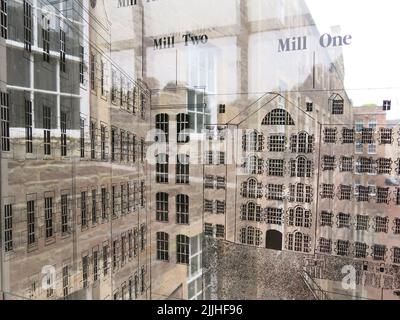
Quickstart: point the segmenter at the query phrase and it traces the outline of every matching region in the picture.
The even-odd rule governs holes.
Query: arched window
[[[259,222],[261,218],[261,206],[253,202],[249,202],[246,204],[242,204],[241,211],[241,219],[245,221],[255,221]]]
[[[168,201],[169,196],[168,193],[160,192],[156,194],[156,220],[158,221],[167,222],[168,220],[168,211],[169,213],[168,207],[169,199]]]
[[[243,167],[244,167],[247,174],[262,174],[263,172],[263,160],[259,158],[255,155],[251,155],[246,159],[244,164]]]
[[[177,120],[177,142],[180,143],[188,143],[190,139],[190,135],[188,131],[189,127],[189,114],[179,113],[176,118]]]
[[[169,237],[168,233],[162,232],[157,232],[157,260],[168,261],[169,259]]]
[[[176,171],[176,183],[179,184],[188,184],[189,182],[189,155],[182,154],[178,154],[177,156]]]
[[[252,131],[247,133],[242,136],[242,145],[243,151],[256,152],[258,152],[263,151],[264,147],[264,138],[263,134],[255,130]]]
[[[256,179],[254,178],[249,178],[248,180],[242,183],[241,194],[243,197],[250,198],[254,199],[263,197],[262,196],[262,183],[258,183]]]
[[[294,226],[299,227],[310,228],[311,226],[311,212],[310,210],[306,210],[300,206],[296,206],[298,207],[288,209],[288,222],[289,226]]]
[[[262,122],[262,125],[295,125],[295,124],[291,116],[286,110],[282,109],[274,109],[266,115]]]
[[[189,248],[190,240],[188,236],[182,235],[177,235],[176,242],[177,240],[176,248],[177,246],[177,263],[184,264],[189,264]]]
[[[162,114],[157,114],[155,118],[156,123],[155,127],[157,130],[155,140],[158,142],[168,142],[169,140],[169,115],[165,113],[160,113]]]
[[[311,177],[312,175],[312,161],[307,159],[303,156],[300,156],[296,158],[298,159],[292,159],[291,162],[291,177]]]
[[[240,242],[243,244],[254,245],[259,246],[261,242],[262,241],[261,236],[262,233],[260,229],[252,227],[253,226],[248,226],[240,229]]]
[[[314,135],[310,135],[306,132],[302,131],[297,135],[292,135],[290,139],[290,144],[291,152],[294,153],[312,153],[313,151],[314,139]]]
[[[186,195],[181,194],[176,196],[176,211],[177,223],[180,224],[189,224],[189,197]]]
[[[168,163],[169,157],[167,154],[161,153],[163,154],[158,154],[156,157],[156,182],[159,183],[168,183]]]
[[[296,232],[296,233],[287,235],[287,249],[291,251],[302,252],[310,252],[310,236],[306,234],[304,234],[300,232]]]

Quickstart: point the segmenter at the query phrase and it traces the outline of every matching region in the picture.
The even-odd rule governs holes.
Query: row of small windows
[[[246,221],[254,221],[259,222],[263,221],[267,224],[276,225],[282,225],[284,222],[284,216],[283,218],[284,209],[280,208],[268,207],[262,210],[261,206],[253,202],[249,202],[246,204],[241,204],[241,220]],[[287,209],[287,224],[290,226],[310,228],[312,223],[312,218],[311,211],[305,209],[300,206],[295,206],[297,207]]]
[[[190,237],[183,235],[176,235],[176,263],[181,264],[189,264],[189,251]],[[164,261],[170,261],[170,252],[169,254],[170,244],[169,246],[170,237],[168,233],[162,232],[156,232],[157,252],[157,260]]]
[[[176,223],[181,224],[189,224],[189,195],[180,194],[175,197],[176,209]],[[164,192],[160,192],[156,194],[156,220],[160,222],[169,222],[169,194]]]
[[[304,153],[308,154],[314,152],[314,135],[311,135],[306,132],[300,132],[299,134],[295,134],[290,137],[290,143],[289,148],[292,153]],[[265,138],[264,135],[256,130],[254,130],[242,136],[242,147],[243,151],[252,152],[259,152],[264,151],[264,142]],[[281,134],[274,134],[268,136],[267,143],[267,148],[269,152],[285,152],[287,145],[287,139],[285,135]]]
[[[58,203],[53,194],[47,196],[47,193],[42,202],[32,195],[28,195],[32,200],[27,201],[25,209],[20,212],[15,212],[13,203],[4,205],[4,247],[6,252],[13,251],[17,238],[21,245],[27,245],[29,250],[37,248],[39,238],[44,238],[46,242],[55,241],[57,233],[63,238],[70,235],[73,230],[72,221],[72,195],[62,193]],[[95,226],[99,224],[108,222],[110,214],[112,219],[116,219],[124,215],[132,213],[140,207],[145,207],[145,186],[144,181],[111,186],[111,193],[107,187],[103,186],[99,189],[85,190],[80,193],[77,202],[77,223],[83,231],[87,230],[90,225]],[[26,223],[26,227],[19,231],[16,236],[15,229],[19,221]]]
[[[225,214],[226,208],[226,201],[214,200],[215,201],[206,199],[204,201],[204,212],[214,214]]]
[[[155,127],[157,130],[155,141],[160,142],[164,142],[169,143],[169,124],[170,120],[169,119],[169,115],[165,113],[155,115]],[[176,114],[177,136],[176,137],[178,143],[188,143],[190,140],[190,135],[188,131],[190,124],[190,115],[184,113]]]
[[[117,127],[111,127],[111,161],[115,162],[132,163],[137,163],[139,156],[141,164],[145,161],[146,149],[145,142],[144,138],[140,138],[131,132],[116,128]],[[96,147],[98,134],[97,131],[96,123],[92,121],[90,125],[90,155],[91,159],[96,159],[97,149]],[[108,137],[107,133],[107,129],[105,127],[105,133],[101,132],[100,136],[101,140]],[[101,150],[101,155],[103,152],[103,141],[100,145],[102,152]],[[84,155],[81,147],[81,158],[83,154]],[[107,151],[105,156],[107,157]],[[104,130],[103,128],[100,130]]]
[[[386,245],[374,244],[369,252],[369,247],[367,244],[360,242],[355,242],[351,244],[348,240],[337,240],[334,244],[331,239],[321,238],[319,240],[318,248],[320,253],[332,254],[332,248],[335,244],[335,253],[340,256],[353,256],[356,258],[364,259],[371,255],[373,260],[378,261],[384,261],[388,258],[387,255],[388,250]],[[400,248],[394,246],[391,250],[391,261],[396,264],[400,264]]]
[[[189,184],[189,177],[190,159],[189,155],[182,154],[178,154],[176,158],[176,184]],[[169,183],[169,174],[168,170],[169,164],[169,155],[163,153],[156,156],[156,183]]]
[[[320,217],[320,226],[324,226],[333,227],[334,223],[339,228],[354,228],[356,230],[368,231],[371,226],[373,230],[378,233],[388,233],[389,229],[389,217],[377,216],[372,218],[367,215],[357,215],[353,217],[348,213],[341,212],[336,215],[336,219],[334,219],[334,213],[327,211],[322,211]],[[400,218],[396,218],[393,220],[392,229],[393,233],[397,235],[400,234]]]
[[[255,155],[251,155],[244,160],[242,166],[247,174],[257,174],[259,175],[264,173],[264,168],[265,166],[265,172],[267,176],[283,177],[286,173],[286,169],[285,160],[281,159],[267,159],[264,166],[264,160]],[[313,161],[308,159],[303,156],[299,156],[295,159],[291,159],[289,162],[289,171],[291,177],[312,177],[314,168],[313,167]]]
[[[266,190],[265,197],[266,195],[267,200],[271,200],[282,201],[286,199],[290,202],[308,203],[312,203],[313,199],[313,191],[312,186],[301,183],[295,184],[289,184],[289,193],[285,194],[284,190],[284,185],[280,184],[268,184],[265,186]],[[248,198],[263,198],[263,184],[259,182],[254,178],[249,178],[248,180],[242,183],[241,190],[241,196]]]
[[[214,226],[210,223],[205,223],[204,226],[204,235],[209,237],[224,238],[225,238],[225,226],[221,224],[217,224]]]
[[[354,188],[350,185],[339,185],[337,188],[337,192],[335,193],[335,184],[322,184],[320,194],[321,198],[326,199],[334,199],[335,194],[339,200],[349,200],[349,201],[354,199],[358,202],[369,202],[373,200],[379,204],[389,204],[393,201],[396,205],[400,205],[400,188],[396,188],[382,187],[368,186],[356,185]]]
[[[224,165],[226,162],[226,157],[225,152],[219,152],[207,151],[205,154],[204,159],[204,163],[207,165]]]
[[[352,144],[356,143],[367,144],[372,144],[377,142],[382,145],[389,145],[393,144],[394,140],[394,135],[395,133],[393,128],[386,128],[382,127],[377,130],[372,127],[358,127],[354,128],[342,128],[340,139],[339,137],[338,128],[324,128],[323,133],[324,134],[323,141],[326,143],[331,143],[335,144],[339,141],[343,144]],[[397,134],[400,136],[400,129]],[[399,139],[399,146],[400,144],[400,137]]]

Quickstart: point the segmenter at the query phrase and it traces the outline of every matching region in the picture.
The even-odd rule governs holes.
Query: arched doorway
[[[282,233],[276,230],[268,230],[266,234],[266,248],[276,250],[282,251]]]

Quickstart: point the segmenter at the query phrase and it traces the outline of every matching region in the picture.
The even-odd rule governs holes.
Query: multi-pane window
[[[69,294],[69,266],[67,265],[62,267],[62,281],[63,297],[66,298]]]
[[[374,136],[373,138],[374,132],[374,128],[362,128],[361,133],[361,143],[366,144],[373,144],[374,142]]]
[[[331,143],[335,144],[337,140],[337,128],[325,128],[324,131],[324,142],[327,143]]]
[[[112,266],[113,270],[116,270],[118,266],[119,258],[119,240],[114,240],[112,243]]]
[[[89,264],[89,258],[88,256],[84,256],[83,258],[82,256],[82,284],[83,288],[87,288],[88,286],[88,282]]]
[[[60,143],[61,151],[61,156],[65,157],[66,155],[67,157],[67,116],[65,112],[61,112],[60,115],[60,119],[61,137],[61,145]]]
[[[156,134],[156,141],[159,142],[168,142],[169,140],[169,115],[165,113],[161,113],[163,114],[157,114],[155,119],[156,123],[155,127],[157,131]]]
[[[287,247],[287,249],[291,251],[302,252],[310,252],[310,248],[311,240],[309,235],[301,233],[302,232],[297,232],[293,234],[288,234]]]
[[[339,192],[338,196],[340,200],[351,200],[352,198],[352,186],[350,185],[340,185],[339,188]]]
[[[343,98],[339,97],[341,96],[337,94],[335,98],[333,99],[331,103],[332,103],[332,114],[335,115],[340,115],[344,113],[344,102]]]
[[[125,214],[126,210],[126,206],[125,195],[126,197],[125,191],[125,187],[122,183],[120,186],[120,202],[121,214]]]
[[[371,189],[369,186],[365,186],[357,185],[356,188],[356,198],[358,202],[369,202]]]
[[[308,112],[312,112],[313,110],[313,102],[306,102],[306,111]]]
[[[220,224],[217,224],[216,227],[216,237],[219,238],[224,238],[225,236],[225,226]]]
[[[218,160],[218,164],[221,165],[225,165],[225,152],[219,152],[218,155],[219,155]]]
[[[400,218],[396,218],[394,219],[394,223],[393,230],[394,234],[400,234]]]
[[[322,161],[323,159],[323,162],[322,167],[324,171],[334,171],[336,166],[335,161],[335,156],[324,155]]]
[[[140,184],[140,205],[143,209],[145,206],[145,185],[144,181],[141,181]]]
[[[266,115],[262,122],[262,125],[295,125],[295,124],[290,114],[284,109],[274,109]]]
[[[313,152],[314,144],[314,135],[311,135],[305,132],[301,132],[297,135],[292,135],[290,139],[290,148],[292,153],[311,153]]]
[[[367,215],[357,215],[356,218],[356,230],[364,230],[364,231],[368,230],[369,224],[369,216]]]
[[[355,242],[354,245],[354,254],[355,258],[366,258],[367,256],[367,248],[368,248],[367,244],[360,242]]]
[[[32,200],[27,202],[27,239],[28,245],[32,245],[36,243],[35,225],[36,220],[35,211],[35,202],[36,201]]]
[[[253,202],[249,202],[246,204],[242,204],[241,211],[241,220],[246,221],[255,221],[260,222],[261,220],[261,206]]]
[[[188,184],[189,182],[189,155],[182,154],[178,154],[177,156],[176,171],[176,183],[179,184]]]
[[[176,213],[177,223],[180,224],[189,224],[189,197],[186,195],[181,194],[176,196]]]
[[[177,246],[177,263],[185,264],[189,264],[189,237],[188,237],[184,235],[177,235],[176,242],[177,240],[176,248]]]
[[[99,278],[99,255],[98,250],[97,248],[94,252],[93,250],[93,258],[92,256],[93,264],[93,281],[96,282]]]
[[[13,209],[11,204],[8,204],[4,206],[4,248],[5,252],[9,252],[13,250]]]
[[[45,200],[45,231],[46,237],[47,239],[53,237],[54,233],[53,218],[53,198],[51,197],[46,197]]]
[[[214,187],[214,176],[210,175],[206,175],[204,179],[205,188],[208,189],[213,189]]]
[[[283,135],[270,135],[268,141],[268,150],[271,152],[283,152],[285,151],[286,143],[286,137]]]
[[[226,187],[226,181],[225,177],[221,176],[217,176],[216,179],[216,188],[219,189],[225,189]]]
[[[190,139],[190,135],[188,131],[189,127],[189,117],[191,117],[187,114],[181,113],[177,115],[177,142],[180,143],[188,143]]]
[[[105,96],[105,64],[103,60],[101,60],[100,65],[100,81],[101,95],[104,96]]]
[[[243,166],[245,168],[245,172],[248,174],[262,174],[263,172],[263,163],[264,163],[263,159],[260,158],[255,155],[248,156],[244,163]]]
[[[168,193],[160,192],[156,194],[156,220],[158,221],[167,222],[168,220],[168,212],[169,214],[168,206],[169,202],[168,197],[169,197]]]
[[[95,90],[95,86],[96,68],[96,59],[94,54],[92,52],[90,55],[90,86],[91,90]]]
[[[33,120],[32,105],[32,101],[26,99],[25,102],[25,147],[26,153],[33,153]]]
[[[102,125],[101,126],[100,134],[101,142],[101,160],[106,160],[106,126]]]
[[[91,121],[90,124],[90,144],[91,158],[92,160],[96,159],[96,146],[97,130],[97,126],[95,121]]]
[[[290,165],[291,177],[311,177],[312,175],[313,168],[312,160],[308,160],[308,159],[302,156],[300,156],[295,159],[290,160]]]
[[[109,265],[108,256],[109,258],[109,245],[104,245],[103,248],[103,255],[102,253],[103,259],[103,274],[105,277],[108,273]]]
[[[43,106],[43,118],[44,138],[44,154],[47,155],[51,155],[51,111],[50,107],[46,106]]]
[[[343,156],[341,157],[341,161],[340,168],[341,172],[353,172],[353,157],[349,157]]]
[[[167,233],[163,232],[157,232],[157,259],[160,260],[165,261],[169,261],[169,236]]]
[[[389,192],[390,194],[389,188],[381,187],[377,187],[376,201],[377,203],[381,203],[388,204],[389,202]]]
[[[268,200],[275,200],[282,201],[284,196],[283,193],[284,186],[283,185],[273,184],[268,184],[266,188],[267,188],[266,196]]]
[[[329,255],[332,251],[332,241],[329,239],[324,238],[320,238],[319,241],[319,251],[322,253],[329,253]]]
[[[140,95],[140,113],[141,119],[144,119],[145,118],[146,104],[146,98],[144,94],[142,92]]]
[[[356,163],[356,172],[361,174],[364,173],[371,174],[375,173],[375,161],[371,158],[363,157],[359,157]]]
[[[265,211],[265,221],[267,224],[282,225],[282,219],[283,211],[281,208],[277,208],[268,207]]]
[[[226,206],[225,201],[221,201],[217,200],[216,203],[216,213],[219,214],[225,214],[225,212]]]
[[[396,205],[400,205],[400,188],[397,188],[395,192],[396,193],[396,197],[395,199]]]
[[[60,31],[60,71],[62,72],[66,72],[66,35],[65,31],[61,30]]]
[[[334,184],[322,184],[321,189],[321,198],[326,199],[333,199],[334,197]]]
[[[387,250],[385,245],[380,245],[376,244],[372,246],[372,256],[374,260],[379,261],[384,261],[385,259],[386,252]]]
[[[80,206],[81,214],[81,223],[82,227],[87,227],[88,225],[88,221],[87,202],[87,193],[88,192],[85,191],[81,192]]]
[[[261,236],[262,232],[260,229],[252,227],[253,226],[249,226],[241,228],[240,233],[240,242],[243,244],[254,245],[259,246],[261,243]]]
[[[393,250],[393,263],[398,264],[400,264],[400,248],[398,247],[394,247]]]
[[[212,200],[204,199],[204,212],[213,213],[214,209],[213,202]]]
[[[7,0],[1,0],[0,11],[0,36],[6,39],[7,39],[8,35],[8,18],[7,13],[8,15],[7,8]]]
[[[380,174],[390,174],[392,170],[391,167],[392,163],[392,159],[388,158],[378,158],[376,161],[377,169],[377,173]]]
[[[42,16],[42,39],[43,57],[43,61],[48,62],[50,62],[50,20],[44,16]]]
[[[62,195],[61,196],[61,231],[63,235],[67,234],[69,231],[69,218],[68,199],[68,195],[64,194]]]
[[[168,161],[169,156],[166,154],[158,154],[156,157],[156,182],[159,183],[168,183]]]
[[[327,226],[332,227],[333,223],[333,213],[331,212],[326,211],[322,211],[320,217],[320,225],[323,226]]]
[[[247,181],[242,183],[241,194],[244,197],[256,199],[257,198],[261,198],[262,196],[262,183],[258,183],[256,179],[252,178],[251,178]]]
[[[380,144],[392,144],[393,140],[393,129],[389,128],[380,128],[379,132],[380,136]]]
[[[256,152],[263,151],[264,147],[264,138],[263,134],[258,132],[255,130],[253,131],[243,135],[242,138],[242,147],[243,151]]]
[[[336,251],[337,255],[341,256],[345,256],[349,255],[349,249],[350,245],[349,241],[339,240],[338,240],[336,244]]]
[[[342,133],[342,143],[345,144],[353,144],[355,139],[355,129],[343,128]]]
[[[302,183],[299,183],[295,184],[290,184],[289,187],[289,202],[310,203],[312,202],[313,196],[313,191],[311,186],[310,185],[306,185]]]
[[[141,163],[144,163],[145,155],[145,141],[142,137],[140,140],[140,159]]]
[[[9,106],[9,95],[6,93],[0,92],[1,115],[1,150],[4,151],[10,151],[10,127]]]
[[[337,224],[338,228],[349,228],[350,226],[350,214],[341,212],[337,214]]]
[[[288,224],[291,226],[310,228],[311,226],[311,212],[310,210],[306,210],[303,208],[299,206],[298,206],[294,208],[290,208],[288,211]]]
[[[108,201],[107,189],[103,187],[101,189],[101,212],[102,218],[103,220],[107,219],[107,215]]]
[[[213,227],[211,223],[205,223],[204,226],[204,235],[206,236],[210,236],[211,238],[214,234],[214,230]]]
[[[32,42],[32,6],[28,1],[24,0],[24,41],[25,49],[30,52],[31,52]]]
[[[213,151],[206,151],[205,156],[205,164],[210,165],[214,164],[213,163]]]
[[[387,217],[376,216],[375,219],[375,232],[380,232],[387,233],[388,231],[388,226],[389,218]]]
[[[268,176],[272,176],[283,177],[284,173],[284,160],[282,159],[268,159],[267,162],[267,172]]]

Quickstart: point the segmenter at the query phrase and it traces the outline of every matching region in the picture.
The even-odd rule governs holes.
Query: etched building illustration
[[[0,67],[1,115],[1,234],[0,289],[2,299],[80,299],[84,300],[195,299],[398,299],[400,292],[400,134],[399,121],[387,118],[392,102],[385,99],[383,105],[356,105],[344,84],[346,76],[344,46],[320,47],[321,34],[305,1],[222,0],[217,2],[189,0],[138,2],[71,0],[1,0]],[[302,45],[294,50],[277,50],[284,39],[302,39]],[[338,26],[329,30],[338,43],[342,33]],[[347,273],[355,277],[350,287],[342,284]],[[226,12],[223,18],[213,12]]]

